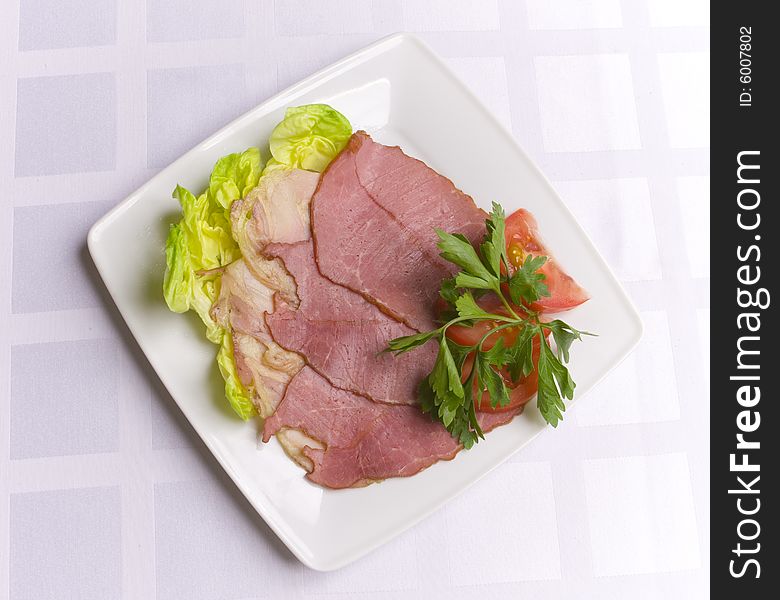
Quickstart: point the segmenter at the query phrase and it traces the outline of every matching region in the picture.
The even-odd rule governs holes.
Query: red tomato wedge
[[[569,275],[563,270],[541,241],[536,220],[530,212],[524,209],[519,209],[506,218],[506,230],[507,252],[510,262],[516,267],[520,265],[528,254],[537,256],[542,255],[549,257],[547,261],[540,270],[546,277],[545,282],[550,293],[550,297],[545,297],[532,304],[531,309],[539,311],[556,312],[568,310],[577,306],[589,299],[588,293]]]

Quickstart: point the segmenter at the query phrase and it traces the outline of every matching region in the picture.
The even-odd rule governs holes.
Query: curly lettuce
[[[214,167],[206,190],[197,197],[182,186],[177,186],[172,196],[181,203],[182,219],[170,228],[166,244],[166,271],[163,284],[163,294],[169,309],[180,314],[193,309],[205,324],[207,338],[213,343],[220,344],[218,362],[225,381],[226,396],[236,412],[246,420],[253,414],[251,402],[237,375],[230,334],[213,319],[209,311],[220,292],[221,268],[241,257],[238,245],[231,234],[230,213],[231,204],[257,185],[262,169],[262,163],[259,148],[250,148],[244,152],[231,154],[220,159]]]
[[[352,127],[346,117],[328,105],[322,104],[312,104],[296,107],[288,108],[283,119],[272,132],[269,142],[270,151],[273,158],[280,163],[292,167],[318,172],[322,172],[338,153],[344,148],[352,134]]]

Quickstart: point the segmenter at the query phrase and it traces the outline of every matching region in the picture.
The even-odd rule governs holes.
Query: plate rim
[[[301,563],[314,570],[324,572],[337,570],[363,557],[432,514],[506,461],[508,457],[482,471],[477,478],[460,487],[456,492],[420,511],[399,527],[377,537],[357,550],[348,551],[335,560],[319,560],[314,554],[307,554],[287,532],[285,528],[259,498],[249,492],[242,479],[231,469],[210,439],[190,418],[185,409],[169,388],[165,377],[150,361],[146,345],[138,335],[111,289],[105,276],[106,268],[98,247],[103,230],[129,208],[141,199],[146,191],[158,181],[163,179],[171,168],[220,141],[242,122],[250,119],[257,113],[284,104],[284,100],[308,88],[324,82],[330,77],[357,63],[388,51],[405,42],[412,44],[434,62],[435,66],[457,82],[463,94],[479,107],[492,124],[524,158],[528,166],[560,204],[589,246],[590,250],[609,275],[636,326],[636,334],[616,361],[594,381],[592,388],[596,386],[631,354],[643,337],[644,327],[640,314],[621,282],[544,173],[525,151],[509,130],[438,54],[416,35],[408,32],[397,32],[381,38],[324,67],[268,98],[231,121],[178,157],[128,195],[93,224],[87,235],[87,247],[91,258],[112,301],[152,370],[219,465],[261,518]],[[542,428],[517,448],[515,453],[531,442],[547,428]]]

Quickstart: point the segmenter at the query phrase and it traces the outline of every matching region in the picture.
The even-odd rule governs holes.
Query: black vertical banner
[[[711,309],[711,596],[755,599],[780,597],[780,565],[777,561],[777,517],[778,441],[780,430],[774,377],[780,369],[777,359],[777,314],[774,303],[780,304],[780,292],[777,288],[779,220],[775,208],[778,198],[777,129],[773,117],[780,106],[777,77],[778,35],[770,16],[774,2],[731,2],[712,2],[711,53]]]

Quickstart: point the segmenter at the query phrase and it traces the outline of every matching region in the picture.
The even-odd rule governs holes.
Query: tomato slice
[[[531,213],[524,209],[518,209],[506,219],[506,227],[507,253],[511,263],[516,267],[520,265],[528,254],[535,255],[543,255],[549,258],[540,270],[546,275],[546,282],[550,296],[541,299],[531,305],[532,310],[554,312],[569,310],[589,300],[589,294],[569,275],[565,272],[544,245],[539,236],[537,222]]]

